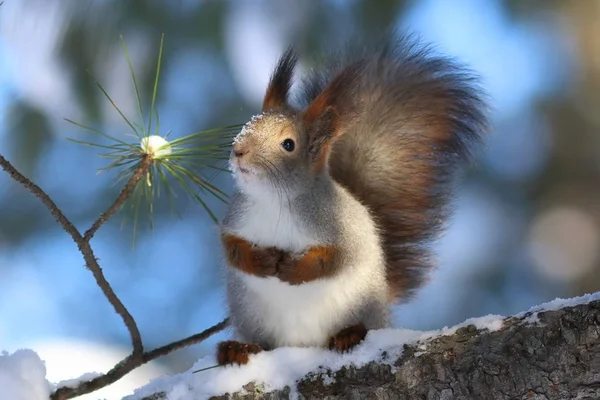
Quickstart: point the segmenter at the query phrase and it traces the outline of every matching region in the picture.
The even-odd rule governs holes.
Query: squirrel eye
[[[285,139],[281,144],[284,149],[289,152],[291,152],[294,150],[295,146],[295,142],[291,139]]]

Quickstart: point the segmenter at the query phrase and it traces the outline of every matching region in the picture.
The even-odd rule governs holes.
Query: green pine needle
[[[113,170],[117,171],[116,182],[123,186],[140,167],[142,161],[149,153],[152,158],[152,163],[144,178],[139,181],[125,204],[128,211],[124,217],[122,227],[132,218],[134,245],[140,216],[147,216],[151,230],[154,226],[155,202],[163,195],[168,199],[171,211],[175,211],[174,200],[180,193],[200,204],[212,220],[217,222],[217,218],[208,203],[208,196],[226,203],[228,196],[220,189],[211,183],[218,173],[229,171],[224,165],[228,159],[233,138],[241,128],[241,124],[206,130],[186,135],[166,141],[173,132],[169,131],[164,135],[160,135],[160,121],[156,103],[163,51],[164,35],[161,35],[155,76],[147,123],[144,118],[145,114],[139,87],[124,39],[120,36],[121,45],[126,58],[135,95],[139,121],[133,121],[125,115],[99,81],[92,77],[99,89],[133,132],[123,134],[121,139],[95,128],[67,119],[66,121],[97,136],[104,143],[98,143],[69,138],[73,143],[97,148],[101,151],[100,156],[111,161],[104,167],[99,169],[99,173]],[[203,170],[209,170],[213,172],[210,177]],[[156,141],[162,142],[162,138],[165,142],[158,146]],[[129,142],[127,138],[133,138],[134,142]],[[142,142],[146,143],[146,148],[142,148]]]
[[[224,365],[220,365],[219,364],[215,365],[207,367],[193,371],[192,372],[192,373],[196,373],[201,372],[212,369],[221,367]]]
[[[141,134],[132,123],[124,114],[112,99],[108,93],[95,77],[88,71],[87,71],[90,75],[96,84],[115,109],[124,120],[131,128],[138,138],[141,138]]]

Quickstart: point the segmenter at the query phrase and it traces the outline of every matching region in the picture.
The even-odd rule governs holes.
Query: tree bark
[[[453,335],[437,337],[415,345],[405,345],[403,353],[392,365],[372,362],[359,368],[349,366],[337,371],[311,373],[298,382],[297,389],[302,399],[433,399],[537,399],[600,399],[600,299],[589,303],[539,313],[537,322],[529,321],[530,313],[523,316],[506,318],[502,327],[499,331],[478,330],[472,325],[461,328]],[[261,393],[249,383],[244,394],[225,394],[212,399],[217,400],[233,399],[238,400],[262,399],[275,400],[290,399],[290,388],[269,393]],[[163,393],[158,393],[143,400],[157,400],[165,397]]]

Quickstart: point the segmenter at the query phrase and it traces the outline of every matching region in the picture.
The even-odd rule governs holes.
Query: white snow
[[[129,354],[129,349],[105,344],[84,341],[74,338],[56,338],[27,344],[35,350],[14,348],[4,351],[0,351],[0,400],[48,400],[48,395],[58,387],[72,387],[83,381],[92,379],[109,370],[117,363]],[[92,393],[76,398],[83,400],[120,400],[135,389],[149,382],[151,378],[162,376],[167,373],[167,369],[163,367],[155,360],[133,371],[115,383]]]
[[[244,123],[244,125],[240,131],[236,136],[233,141],[233,144],[236,144],[240,142],[243,137],[254,132],[254,122],[255,122],[263,118],[263,114],[258,114],[253,116],[252,117],[245,125]]]
[[[187,372],[158,378],[151,381],[148,385],[136,390],[133,395],[126,397],[122,400],[140,400],[144,397],[157,392],[165,392],[167,400],[205,399],[211,396],[244,391],[243,387],[253,381],[256,387],[264,392],[290,387],[294,396],[296,392],[295,382],[311,372],[317,373],[330,371],[334,372],[343,366],[352,364],[359,367],[371,361],[393,364],[402,353],[404,344],[413,345],[420,341],[440,336],[454,334],[459,328],[472,325],[481,330],[497,331],[502,328],[504,317],[497,315],[488,315],[482,317],[469,319],[457,325],[434,331],[418,331],[402,329],[385,329],[369,332],[365,340],[350,353],[340,354],[317,348],[281,348],[253,355],[248,365],[219,367],[195,373],[192,371],[216,365],[215,355],[203,357]],[[531,308],[530,312],[539,312],[577,305],[600,299],[600,292],[594,294],[568,299],[559,299]],[[518,314],[523,318],[525,313]]]
[[[47,400],[54,387],[46,380],[46,368],[44,363],[34,351],[27,349],[20,349],[11,354],[5,351],[0,352],[0,398],[8,400]]]
[[[142,150],[147,154],[153,155],[156,159],[160,158],[164,158],[172,153],[172,149],[167,140],[162,137],[158,135],[151,135],[149,136],[145,136],[141,139],[140,146]]]
[[[549,302],[534,306],[526,312],[532,312],[553,311],[561,309],[567,307],[573,307],[578,305],[585,304],[589,303],[593,301],[600,300],[600,291],[595,293],[582,295],[582,296],[565,299],[561,298],[557,298]],[[516,316],[521,316],[526,313],[521,313]]]
[[[525,320],[526,323],[539,323],[538,314],[545,311],[553,311],[568,307],[573,307],[582,304],[586,304],[592,301],[600,300],[600,290],[599,292],[566,299],[561,298],[557,298],[549,302],[537,305],[524,312],[514,315],[518,318],[523,318],[526,314],[531,313]]]
[[[244,136],[255,133],[255,123],[260,120],[264,118],[264,114],[263,113],[252,116],[248,122],[246,122],[240,131],[233,140],[233,144],[239,143]],[[279,114],[270,114],[270,119],[277,123],[286,123],[287,119],[283,115]]]
[[[69,379],[58,382],[56,385],[57,388],[64,387],[69,387],[73,388],[77,386],[80,382],[83,382],[91,380],[102,375],[101,373],[93,372],[87,372],[89,373],[84,373],[84,374],[77,378]]]
[[[299,348],[285,347],[254,355],[246,366],[225,366],[195,373],[193,371],[215,365],[217,361],[213,355],[202,358],[187,372],[170,376],[166,376],[153,380],[147,385],[135,391],[132,396],[128,396],[123,400],[139,400],[158,391],[165,391],[169,400],[205,399],[211,396],[242,391],[242,387],[250,382],[254,382],[264,391],[283,389],[287,384],[295,392],[295,382],[310,372],[335,371],[346,365],[352,364],[359,367],[372,361],[393,364],[402,352],[404,344],[413,344],[419,341],[442,335],[451,335],[461,327],[473,324],[479,329],[497,330],[501,328],[503,317],[491,315],[480,318],[473,318],[451,328],[446,327],[436,331],[420,331],[388,328],[369,332],[365,340],[350,353],[341,354],[318,348]]]
[[[414,344],[435,337],[454,334],[459,328],[473,324],[477,329],[498,330],[502,328],[504,317],[497,315],[490,315],[482,317],[469,319],[455,326],[434,331],[420,331],[390,328],[369,332],[364,342],[349,353],[341,354],[318,348],[280,348],[252,356],[250,363],[244,366],[232,366],[220,367],[196,373],[192,371],[216,365],[216,361],[214,355],[201,358],[188,372],[156,378],[145,386],[135,390],[133,395],[127,396],[123,400],[138,400],[157,392],[165,392],[168,400],[204,399],[211,396],[243,391],[243,387],[250,382],[255,382],[255,387],[263,391],[277,390],[289,385],[295,395],[295,382],[310,373],[325,373],[325,379],[327,383],[327,372],[334,372],[346,365],[361,366],[372,361],[392,364],[402,353],[404,344]],[[46,376],[46,365],[34,350],[20,349],[12,353],[0,352],[0,398],[15,400],[47,400],[49,396],[56,386],[50,383]],[[523,318],[528,312],[536,315],[540,312],[561,309],[600,300],[600,292],[569,299],[557,299],[531,308],[527,311],[516,315]],[[81,380],[87,380],[99,375],[96,373],[86,373],[79,378],[60,381],[57,386],[74,386]],[[530,317],[525,319],[525,324],[537,320]]]
[[[46,338],[41,341],[26,342],[22,345],[33,349],[45,363],[47,372],[46,379],[57,386],[72,386],[78,381],[91,379],[99,373],[105,373],[130,353],[129,347],[85,340],[73,337],[62,337],[60,338]],[[169,370],[160,364],[157,359],[131,372],[121,379],[109,386],[92,393],[78,397],[77,400],[120,400],[126,395],[130,394],[134,389],[146,384],[152,379],[166,374]],[[4,400],[1,395],[0,400]]]

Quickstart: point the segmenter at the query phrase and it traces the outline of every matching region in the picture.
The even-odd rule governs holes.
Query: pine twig
[[[75,226],[71,223],[48,195],[38,186],[24,176],[17,170],[0,154],[0,167],[10,175],[10,177],[23,186],[41,200],[41,201],[46,207],[65,231],[70,235],[77,245],[78,245],[84,240]]]
[[[49,196],[37,185],[19,172],[10,162],[0,155],[0,166],[15,180],[40,199],[63,228],[72,238],[76,244],[84,259],[86,266],[92,273],[97,284],[118,315],[121,317],[129,332],[132,344],[134,350],[132,354],[138,357],[143,353],[143,349],[141,335],[134,319],[127,309],[117,296],[109,283],[106,279],[89,243],[81,234],[73,224],[62,212]],[[130,182],[134,177],[133,175]]]
[[[89,241],[103,224],[109,220],[123,205],[129,197],[135,188],[137,184],[148,172],[153,163],[153,159],[151,155],[145,153],[139,165],[128,181],[124,188],[121,191],[114,203],[103,213],[100,216],[84,234],[84,240]]]
[[[65,400],[96,391],[117,381],[136,368],[152,360],[188,346],[199,343],[228,326],[229,322],[228,318],[198,334],[189,337],[166,345],[148,352],[144,352],[142,338],[134,318],[120,300],[105,277],[89,242],[96,232],[122,207],[133,191],[136,186],[153,164],[153,158],[149,155],[145,155],[137,168],[121,191],[114,203],[96,220],[83,236],[70,220],[63,213],[46,192],[22,174],[7,160],[0,154],[0,167],[9,174],[11,178],[39,198],[61,226],[71,237],[76,244],[84,259],[86,266],[92,273],[97,284],[115,311],[122,319],[129,333],[133,349],[130,355],[118,363],[108,372],[89,381],[83,382],[75,387],[63,387],[56,390],[51,396],[51,400]]]

